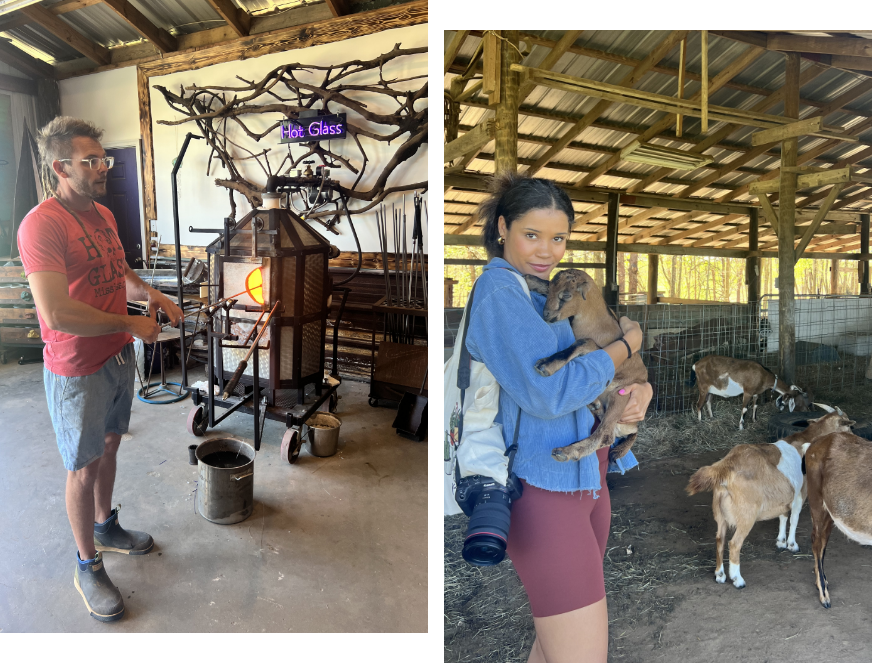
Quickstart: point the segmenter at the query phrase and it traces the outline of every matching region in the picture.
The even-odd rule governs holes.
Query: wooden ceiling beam
[[[251,16],[245,11],[236,6],[231,0],[207,0],[213,8],[228,24],[231,27],[238,37],[244,37],[249,35],[251,28]],[[328,3],[332,11],[333,7]],[[338,15],[334,13],[334,16]]]
[[[633,67],[639,65],[640,61],[623,55],[580,46],[574,46],[568,51],[575,54],[605,61],[615,62]],[[761,88],[735,81],[730,81],[723,86],[729,88],[765,97],[771,95],[772,91],[765,88]],[[532,34],[522,32],[520,36],[522,41],[533,44],[545,46],[552,46],[555,42],[551,40],[542,38]],[[679,69],[664,65],[656,65],[650,71],[665,74],[679,78]],[[817,107],[824,106],[822,102],[806,98],[800,98],[800,103],[808,106]],[[685,71],[685,78],[698,81],[702,78],[697,72]],[[830,68],[822,65],[829,63],[813,64],[812,68],[818,69],[819,73]],[[847,110],[844,112],[857,113],[864,117],[869,116],[865,111]],[[481,36],[481,31],[470,31],[473,36]]]
[[[17,48],[4,39],[0,38],[0,60],[24,74],[37,78],[44,78],[55,79],[55,71],[53,67],[47,63],[37,59]]]
[[[816,37],[810,36],[783,34],[768,34],[766,40],[766,49],[790,52],[808,52],[853,57],[872,58],[872,40],[853,38]]]
[[[36,81],[26,78],[4,74],[0,74],[0,90],[33,96],[37,96],[37,85]],[[1,60],[3,55],[0,55]]]
[[[102,0],[104,4],[115,12],[118,16],[132,27],[141,35],[152,43],[162,53],[168,53],[178,50],[178,40],[164,29],[157,26],[147,18],[127,0]]]
[[[606,100],[601,100],[596,105],[561,136],[558,142],[537,159],[536,163],[525,171],[527,175],[532,176],[544,167],[570,142],[580,134],[596,120],[613,102]],[[621,80],[620,85],[627,87],[632,87],[636,84],[686,36],[687,31],[672,31],[633,71]]]
[[[469,30],[457,30],[453,36],[451,41],[446,48],[444,56],[444,73],[447,74],[466,38],[469,34]]]
[[[745,69],[763,53],[761,49],[749,48],[739,56],[728,66],[712,79],[709,91],[712,95],[731,79]],[[646,142],[663,131],[675,125],[675,115],[668,115],[646,130],[638,139],[642,142]],[[579,182],[578,186],[585,186],[589,185],[620,160],[620,155],[615,155],[602,163],[587,176]],[[701,95],[697,93],[691,100],[698,101]]]
[[[546,69],[553,67],[577,38],[582,31],[567,31],[544,58],[540,66]],[[535,86],[531,86],[526,83],[522,83],[518,92],[518,105],[520,105],[529,94]],[[468,155],[451,169],[462,172],[478,153],[474,152]],[[475,224],[476,218],[474,215],[464,221],[455,232],[459,234],[464,232]],[[486,117],[490,117],[490,112]],[[449,187],[445,187],[446,192]],[[480,81],[477,85],[481,85]]]
[[[47,30],[59,39],[67,43],[73,48],[99,65],[106,65],[110,63],[111,59],[107,48],[90,40],[41,5],[35,4],[21,8],[20,12]]]

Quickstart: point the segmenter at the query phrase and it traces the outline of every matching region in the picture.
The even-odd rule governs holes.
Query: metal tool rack
[[[388,315],[400,315],[427,318],[428,309],[420,306],[402,306],[395,303],[386,304],[387,297],[382,297],[372,307],[373,318],[371,340],[371,365],[369,403],[371,407],[378,407],[379,400],[400,401],[405,393],[427,393],[422,388],[420,373],[412,376],[411,371],[416,360],[423,361],[424,370],[421,374],[426,373],[427,359],[427,346],[404,343],[392,343],[391,346],[402,347],[413,356],[412,362],[402,362],[403,366],[397,371],[384,367],[384,356],[386,352],[380,352],[383,359],[381,363],[376,361],[377,349],[388,346],[388,337],[385,320]],[[382,321],[382,343],[377,345],[378,325],[379,316]]]

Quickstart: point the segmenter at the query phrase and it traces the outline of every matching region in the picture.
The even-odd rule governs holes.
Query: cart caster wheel
[[[370,398],[369,397],[368,402],[371,407],[377,407],[378,405],[378,399],[376,398]]]
[[[187,431],[191,434],[198,437],[203,436],[208,426],[208,421],[205,414],[205,409],[201,406],[197,406],[191,410],[187,418]]]
[[[302,442],[298,430],[289,427],[283,436],[281,446],[281,459],[293,464],[297,461],[302,447]]]

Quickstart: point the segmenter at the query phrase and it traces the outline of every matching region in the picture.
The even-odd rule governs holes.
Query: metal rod
[[[177,279],[177,289],[178,305],[180,309],[184,306],[182,273],[181,264],[181,253],[178,206],[177,174],[182,164],[188,146],[191,139],[203,139],[203,137],[188,132],[185,138],[181,149],[175,161],[172,172],[172,201],[175,248],[175,256]],[[179,321],[180,344],[184,355],[185,332],[184,327],[184,316]],[[184,360],[181,365],[182,377],[181,382],[183,386],[187,388],[187,369]]]
[[[238,365],[231,380],[225,388],[222,397],[225,401],[238,383],[241,376],[247,365],[252,353],[257,346],[266,329],[272,316],[279,306],[280,302],[277,300],[274,306],[270,312],[264,324],[248,351],[244,359]],[[253,407],[257,407],[256,402]]]
[[[262,311],[259,316],[254,325],[242,343],[243,346],[248,344],[249,340],[250,340],[252,335],[255,331],[263,316],[266,311]]]

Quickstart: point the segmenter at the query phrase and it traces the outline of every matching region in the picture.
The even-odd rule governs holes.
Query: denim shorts
[[[56,375],[44,367],[44,382],[48,406],[64,467],[71,471],[79,470],[103,454],[106,434],[111,433],[122,435],[128,431],[134,388],[135,357],[132,344],[128,343],[117,356],[124,360],[122,365],[114,355],[95,373],[86,376],[70,377]]]

